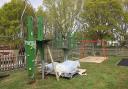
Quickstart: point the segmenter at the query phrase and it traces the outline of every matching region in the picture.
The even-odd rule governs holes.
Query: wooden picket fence
[[[4,56],[0,56],[0,71],[8,71],[17,69],[21,68],[25,68],[26,66],[26,62],[25,55],[19,55],[15,56],[9,55],[2,55]]]

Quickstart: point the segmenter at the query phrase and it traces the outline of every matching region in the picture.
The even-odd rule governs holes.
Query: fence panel
[[[21,68],[25,68],[26,66],[26,62],[25,55],[19,55],[15,56],[11,55],[4,55],[0,56],[0,71],[8,71]]]

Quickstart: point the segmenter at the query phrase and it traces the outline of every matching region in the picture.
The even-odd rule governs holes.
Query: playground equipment
[[[37,38],[38,39],[34,38],[33,23],[33,19],[30,15],[28,18],[27,29],[27,36],[28,36],[26,41],[25,42],[25,48],[27,63],[27,68],[29,77],[31,80],[35,80],[35,61],[36,55],[39,50],[41,59],[42,67],[41,65],[42,69],[42,77],[44,80],[44,49],[46,45],[47,47],[48,48],[51,59],[52,64],[53,62],[53,58],[51,57],[51,53],[48,45],[47,43],[51,40],[48,40],[44,39],[43,26],[43,19],[40,15],[37,20],[38,20],[38,31]],[[55,69],[54,70],[55,72]],[[57,74],[56,75],[57,77]],[[58,81],[58,78],[57,79]]]
[[[35,61],[36,55],[39,49],[40,55],[41,53],[42,67],[42,78],[44,78],[44,48],[46,47],[48,48],[48,52],[50,56],[51,61],[54,67],[53,59],[51,54],[50,49],[47,43],[51,40],[48,40],[44,39],[43,22],[41,17],[38,17],[38,28],[37,39],[34,39],[33,25],[33,21],[32,17],[29,17],[28,20],[27,28],[28,28],[27,34],[28,36],[26,41],[25,42],[25,47],[27,62],[27,67],[29,74],[30,78],[33,79],[35,78],[34,71],[35,73]],[[70,42],[70,36],[68,36],[67,41],[67,46],[62,46],[65,45],[65,41],[64,43],[62,39],[62,34],[58,35],[59,34],[55,35],[55,44],[54,46],[60,48],[64,51],[64,60],[67,60],[68,59],[68,55],[69,53],[70,47],[72,44]],[[23,37],[23,19],[22,21],[27,5],[28,4],[26,4],[22,13],[21,18],[21,37]],[[27,0],[25,0],[25,4],[26,3],[28,2],[31,6],[31,3]],[[58,44],[60,44],[59,47],[58,46]],[[55,72],[55,67],[54,70]],[[57,73],[56,76],[57,78]]]
[[[54,71],[56,75],[57,80],[59,80],[56,71],[54,63],[50,49],[48,45],[49,39],[44,39],[43,23],[43,19],[40,15],[37,19],[37,27],[38,29],[37,34],[37,38],[34,38],[33,23],[33,19],[30,15],[27,20],[28,20],[27,23],[27,40],[25,42],[25,49],[27,62],[27,66],[28,74],[30,79],[35,80],[35,61],[36,55],[39,50],[41,59],[42,67],[41,65],[42,75],[42,79],[44,79],[44,71],[45,63],[44,65],[45,58],[45,54],[44,49],[47,48],[48,50],[49,55],[54,69]],[[69,51],[76,46],[75,42],[76,42],[74,38],[71,33],[72,32],[68,32],[67,35],[67,37],[63,37],[62,33],[56,32],[55,37],[53,41],[54,45],[55,48],[62,49],[64,53],[64,60],[68,60]]]
[[[61,32],[57,31],[59,32],[55,32],[54,44],[54,48],[55,47],[59,49],[62,49],[64,54],[64,61],[68,60],[69,53],[71,49],[75,48],[77,46],[75,38],[75,36],[70,33],[72,32],[67,32],[67,36],[63,36]]]

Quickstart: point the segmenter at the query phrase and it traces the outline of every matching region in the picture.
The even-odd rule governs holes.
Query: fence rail
[[[2,55],[4,56],[0,56],[0,71],[8,71],[17,69],[21,68],[25,68],[26,64],[26,62],[25,55],[19,55],[15,56],[9,55]]]

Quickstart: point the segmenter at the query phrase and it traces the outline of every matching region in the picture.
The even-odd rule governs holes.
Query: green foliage
[[[113,32],[114,29],[116,29],[116,31],[120,28],[119,25],[121,20],[122,14],[123,12],[122,7],[119,1],[117,0],[88,0],[86,1],[85,2],[84,11],[81,16],[82,16],[83,20],[84,18],[85,20],[88,25],[88,31],[87,31],[90,36],[88,36],[92,38],[90,39],[101,39],[99,40],[106,39],[110,39],[106,37],[110,36],[110,38],[112,38],[114,33]]]
[[[1,44],[2,43],[4,43],[9,42],[9,44],[16,45],[20,40],[19,38],[18,40],[18,36],[20,33],[20,23],[21,15],[23,11],[25,4],[24,5],[24,0],[10,0],[12,1],[6,4],[1,8],[0,9],[0,36],[7,36],[4,38],[0,37]],[[24,23],[26,19],[26,16],[31,15],[33,15],[34,12],[31,6],[29,5],[28,4],[27,9],[23,18]]]
[[[49,25],[53,31],[60,32],[64,35],[62,36],[67,36],[68,31],[69,32],[73,32],[75,30],[74,28],[75,24],[76,26],[75,21],[78,17],[79,19],[79,14],[81,7],[82,2],[81,1],[83,0],[67,0],[69,1],[65,0],[43,0],[43,3],[46,9],[47,16],[49,20],[48,19]]]
[[[25,13],[23,17],[24,26],[25,26],[26,22],[26,17],[31,15],[34,16],[38,16],[42,15],[44,19],[43,20],[44,24],[45,38],[51,38],[53,37],[55,33],[60,33],[64,36],[66,37],[68,32],[70,32],[76,34],[77,39],[97,40],[97,39],[102,40],[102,39],[109,40],[113,40],[118,39],[123,40],[127,40],[128,30],[127,32],[128,24],[128,1],[126,0],[116,0],[67,0],[43,0],[43,7],[39,6],[37,12],[34,11],[32,7],[28,4]],[[10,38],[0,38],[1,43],[2,42],[13,41],[17,43],[15,38],[20,34],[20,21],[21,15],[25,5],[24,0],[10,0],[12,1],[6,4],[1,8],[0,9],[0,36],[17,36],[13,38],[13,40]],[[24,29],[24,33],[26,33],[26,27],[23,27]],[[37,28],[36,24],[33,28]]]

